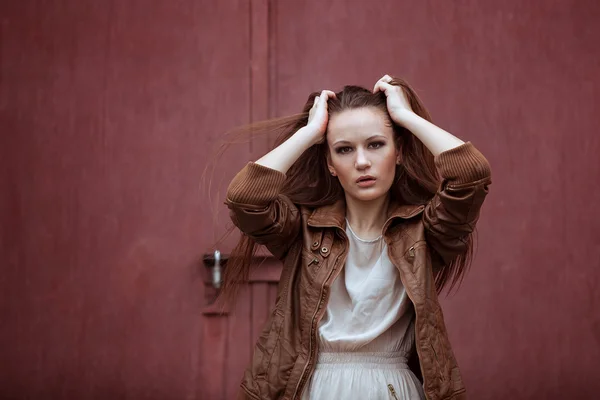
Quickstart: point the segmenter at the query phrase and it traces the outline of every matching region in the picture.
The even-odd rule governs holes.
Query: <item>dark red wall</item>
[[[200,189],[201,177],[213,143],[224,130],[249,121],[248,1],[2,1],[1,77],[1,155],[2,191],[0,197],[1,242],[0,253],[0,398],[129,399],[170,399],[195,398],[202,385],[199,381],[202,285],[197,261],[219,235],[207,205],[208,198]]]
[[[459,292],[443,301],[449,331],[470,396],[474,399],[588,399],[598,397],[600,356],[600,138],[598,134],[600,95],[600,52],[596,49],[600,40],[600,2],[588,1],[418,1],[342,1],[278,2],[275,8],[274,74],[272,92],[273,114],[287,114],[297,110],[309,91],[357,83],[370,87],[385,73],[401,75],[413,83],[438,124],[466,140],[470,140],[490,159],[494,181],[478,227],[478,250],[472,269]]]
[[[264,151],[264,143],[257,140],[222,159],[211,198],[202,190],[201,175],[223,131],[254,119],[297,112],[310,91],[358,83],[369,87],[384,73],[401,75],[414,84],[438,124],[474,144],[489,158],[493,168],[493,185],[479,225],[479,247],[473,268],[458,293],[444,300],[448,328],[472,399],[592,399],[599,393],[600,327],[600,185],[600,140],[598,135],[600,3],[590,0],[421,2],[344,0],[318,1],[233,0],[63,1],[6,0],[0,3],[0,176],[3,182],[0,197],[0,398],[105,398],[158,399],[203,398],[203,381],[211,368],[202,352],[204,295],[197,261],[224,232],[224,216],[219,195],[228,179],[245,161]]]

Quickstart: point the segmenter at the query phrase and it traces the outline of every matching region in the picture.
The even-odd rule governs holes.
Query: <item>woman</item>
[[[386,75],[377,82],[373,91],[349,85],[337,94],[327,90],[310,96],[302,114],[263,125],[264,129],[277,127],[283,131],[277,147],[257,161],[249,163],[230,183],[226,200],[234,224],[244,233],[226,273],[224,290],[227,295],[247,276],[255,245],[264,245],[284,263],[275,307],[255,347],[252,363],[243,378],[241,398],[259,399],[464,399],[466,393],[447,335],[437,293],[460,281],[469,263],[472,243],[471,236],[490,183],[490,167],[484,156],[473,147],[429,122],[429,115],[411,88],[404,82]]]

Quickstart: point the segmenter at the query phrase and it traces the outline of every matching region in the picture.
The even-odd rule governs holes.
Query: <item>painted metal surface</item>
[[[479,225],[479,244],[475,263],[459,292],[444,301],[448,328],[469,394],[473,399],[595,398],[600,388],[596,370],[600,352],[600,246],[600,186],[598,119],[600,54],[596,49],[600,33],[600,3],[593,1],[505,1],[421,2],[344,0],[318,1],[218,0],[78,1],[45,2],[29,0],[0,3],[0,174],[3,186],[0,196],[0,398],[116,399],[232,399],[254,341],[274,301],[277,269],[272,264],[250,285],[227,316],[208,313],[201,255],[214,250],[228,220],[221,197],[229,178],[248,160],[263,154],[272,138],[257,138],[228,152],[215,175],[212,195],[202,190],[201,175],[214,156],[213,146],[227,129],[250,121],[298,112],[310,92],[353,83],[369,87],[385,73],[403,76],[414,85],[439,125],[474,143],[492,162],[494,182]],[[226,254],[231,239],[217,245]]]

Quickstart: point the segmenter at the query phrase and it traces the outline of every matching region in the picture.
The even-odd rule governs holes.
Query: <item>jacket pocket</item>
[[[436,351],[432,343],[430,343],[430,348],[433,354],[433,356],[438,371],[438,375],[440,379],[445,380],[444,370],[443,370],[441,362],[437,352]]]
[[[270,321],[265,326],[254,347],[254,352],[252,362],[253,375],[255,375],[257,379],[264,378],[267,374],[274,351],[279,339],[280,331],[279,326],[283,323],[284,316],[279,307],[276,307],[271,314]]]
[[[302,251],[302,261],[303,267],[315,272],[319,270],[322,266],[325,260],[321,253],[320,248],[315,249],[309,248],[311,249],[304,248]]]

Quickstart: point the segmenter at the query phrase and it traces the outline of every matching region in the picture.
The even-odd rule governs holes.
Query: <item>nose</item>
[[[362,149],[358,149],[356,152],[355,168],[359,170],[362,170],[367,168],[371,166],[371,163],[367,156],[366,152]]]

